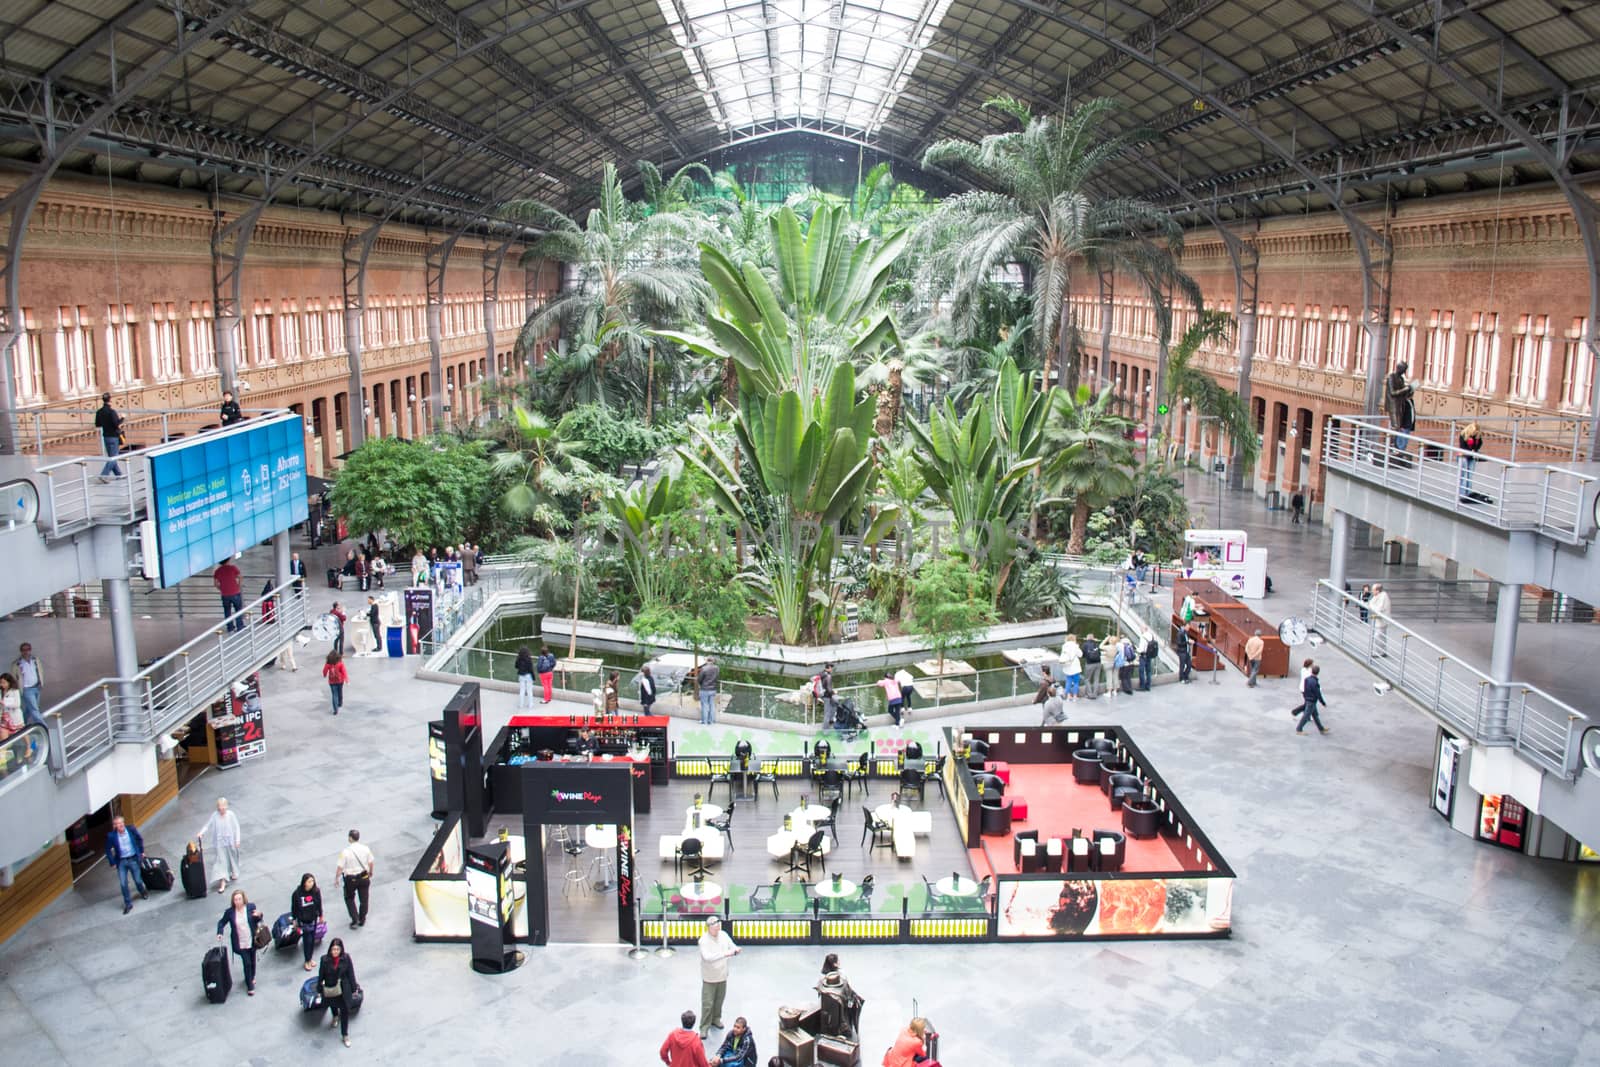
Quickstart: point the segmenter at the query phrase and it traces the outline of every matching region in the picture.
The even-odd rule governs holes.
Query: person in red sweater
[[[335,602],[330,609],[330,613],[337,622],[338,630],[333,642],[332,651],[342,656],[344,646],[345,628],[348,616],[339,603]]]
[[[694,1011],[688,1010],[681,1015],[681,1028],[670,1033],[664,1041],[659,1051],[661,1062],[668,1067],[709,1067],[702,1040],[695,1034],[696,1015]]]
[[[343,702],[343,689],[348,680],[347,670],[338,651],[331,651],[328,655],[323,669],[323,673],[329,685],[333,714],[338,714]]]
[[[927,1059],[924,1037],[926,1033],[926,1020],[920,1017],[911,1020],[906,1031],[898,1035],[893,1046],[887,1051],[883,1060],[883,1067],[910,1067]]]
[[[241,571],[229,560],[218,565],[213,572],[213,581],[221,600],[222,610],[227,631],[242,630],[246,627],[242,612]]]

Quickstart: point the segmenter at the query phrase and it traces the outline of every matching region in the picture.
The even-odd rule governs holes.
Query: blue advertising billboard
[[[167,588],[305,520],[308,511],[303,422],[299,416],[273,416],[219,433],[210,433],[149,454],[150,517],[156,525],[161,585]]]

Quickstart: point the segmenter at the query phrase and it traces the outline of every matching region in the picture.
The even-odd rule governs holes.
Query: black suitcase
[[[206,895],[207,883],[203,855],[197,847],[191,842],[180,865],[180,876],[188,899],[203,899]]]
[[[227,951],[224,946],[218,945],[208,950],[204,958],[202,968],[202,979],[206,997],[212,1004],[220,1004],[225,1002],[231,990],[232,983],[231,972]]]
[[[284,913],[275,920],[272,926],[272,935],[274,946],[278,949],[288,948],[298,944],[301,936],[301,930],[291,913]]]
[[[148,891],[171,891],[174,884],[174,875],[167,861],[160,857],[152,857],[147,855],[141,861],[141,877]]]
[[[326,572],[328,587],[335,589],[341,589],[341,579],[338,569],[330,567]]]

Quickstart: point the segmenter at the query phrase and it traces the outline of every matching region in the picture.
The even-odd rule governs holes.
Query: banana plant
[[[665,547],[658,536],[662,522],[672,510],[673,485],[669,475],[663,474],[649,487],[642,485],[609,493],[603,500],[604,507],[615,518],[624,562],[636,594],[642,605],[654,605],[659,599],[659,570],[654,564]]]
[[[956,550],[993,576],[996,601],[1010,571],[1020,540],[1017,527],[1031,513],[1035,492],[1033,476],[1042,462],[1047,397],[1037,391],[1030,379],[1008,361],[999,369],[993,389],[977,398],[962,415],[949,398],[932,410],[926,427],[912,420],[906,424],[918,448],[917,460],[929,489],[952,514]]]

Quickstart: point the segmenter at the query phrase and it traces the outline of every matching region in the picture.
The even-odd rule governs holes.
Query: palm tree
[[[1068,553],[1082,554],[1089,513],[1132,489],[1133,446],[1125,435],[1132,426],[1132,421],[1112,411],[1112,390],[1108,387],[1095,396],[1087,385],[1079,385],[1074,391],[1060,390],[1053,394],[1054,400],[1044,435],[1053,457],[1044,468],[1045,479],[1059,500],[1071,500],[1073,507]]]
[[[1219,383],[1207,372],[1193,365],[1193,358],[1204,344],[1227,340],[1232,324],[1228,315],[1212,311],[1203,311],[1197,321],[1187,329],[1169,355],[1165,392],[1166,402],[1176,412],[1180,402],[1193,407],[1201,416],[1217,420],[1223,431],[1234,440],[1239,462],[1248,465],[1258,457],[1259,445],[1248,406],[1235,390]]]
[[[641,180],[642,200],[637,203],[636,208],[642,216],[666,214],[700,209],[708,200],[694,179],[699,178],[709,187],[714,183],[711,171],[703,163],[691,163],[677,170],[670,179],[664,179],[660,170],[652,163],[640,160],[637,165]]]
[[[504,423],[502,447],[490,457],[495,474],[507,481],[501,503],[510,515],[524,519],[539,532],[546,533],[567,527],[568,521],[556,499],[556,494],[566,487],[565,477],[590,473],[589,466],[561,436],[555,426],[541,414],[527,410],[519,405],[513,407],[510,418]]]
[[[998,270],[1019,263],[1028,279],[1040,364],[1058,360],[1058,385],[1072,385],[1075,346],[1062,344],[1062,308],[1071,291],[1073,268],[1116,267],[1136,277],[1158,297],[1181,276],[1174,257],[1181,246],[1181,228],[1164,210],[1139,199],[1091,197],[1090,184],[1104,166],[1154,135],[1136,128],[1112,134],[1102,129],[1117,105],[1109,99],[1093,99],[1063,113],[1035,116],[1025,103],[1003,96],[985,104],[1020,122],[1021,130],[991,135],[976,143],[959,140],[938,141],[924,152],[924,166],[961,166],[974,174],[980,188],[945,199],[918,227],[918,246],[940,250],[924,258],[926,279],[934,288],[951,294],[958,323],[972,320],[977,295]]]
[[[573,286],[530,315],[517,340],[518,352],[527,350],[553,327],[560,326],[572,353],[593,344],[589,370],[600,377],[644,379],[643,408],[648,423],[653,405],[656,345],[643,330],[679,324],[706,307],[710,294],[696,268],[695,243],[706,222],[690,212],[669,210],[644,215],[626,200],[614,164],[606,163],[602,174],[599,205],[590,211],[584,225],[545,203],[529,200],[506,203],[505,211],[549,230],[523,255],[524,266],[547,258],[573,267]],[[682,170],[668,186],[678,185]]]

